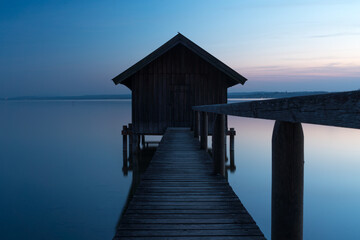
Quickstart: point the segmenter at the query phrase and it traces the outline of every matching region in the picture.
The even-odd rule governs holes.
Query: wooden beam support
[[[200,112],[198,111],[194,111],[194,138],[198,138],[199,137],[200,119]]]
[[[128,167],[127,162],[127,131],[128,133],[127,128],[127,126],[125,125],[124,124],[122,132],[123,138],[123,171],[125,176],[127,175],[127,171]]]
[[[200,127],[201,129],[200,146],[202,150],[203,149],[207,151],[208,147],[207,139],[208,137],[208,114],[205,112],[201,112],[201,123]]]
[[[133,149],[133,132],[132,125],[130,122],[128,125],[129,142],[129,157],[130,161],[132,161]]]
[[[127,157],[127,126],[125,125],[124,124],[122,132],[123,138],[123,153],[126,154]]]
[[[235,140],[236,130],[235,132],[234,128],[230,128],[229,134],[230,138],[230,169],[231,172],[235,172],[236,169],[234,156],[235,146]]]
[[[214,173],[219,173],[224,176],[225,176],[225,153],[226,155],[225,148],[225,115],[216,114],[213,129],[213,157]]]
[[[231,115],[245,117],[265,119],[316,124],[332,126],[344,127],[360,129],[360,90],[348,92],[334,93],[315,95],[287,98],[267,100],[247,102],[227,104],[208,105],[200,106],[194,106],[192,110],[210,112],[220,114]]]
[[[272,141],[272,193],[271,234],[271,240],[302,240],[303,236],[303,198],[304,176],[304,138],[301,123],[295,123],[276,121],[273,132]]]

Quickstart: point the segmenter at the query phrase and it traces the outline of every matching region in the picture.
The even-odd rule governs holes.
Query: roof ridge
[[[179,32],[175,36],[162,45],[154,51],[129,68],[112,79],[115,84],[119,84],[153,61],[177,45],[181,44],[196,54],[201,58],[206,61],[225,74],[233,80],[235,84],[234,85],[239,83],[244,84],[247,79],[232,69],[212,55]]]

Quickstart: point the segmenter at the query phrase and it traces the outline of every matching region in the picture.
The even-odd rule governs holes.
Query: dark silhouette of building
[[[163,45],[140,61],[113,79],[115,84],[122,84],[128,87],[132,92],[132,130],[134,135],[163,135],[167,127],[192,127],[194,114],[191,107],[197,105],[218,104],[227,103],[227,88],[235,85],[239,83],[244,84],[247,78],[245,78],[210,54],[181,34],[179,33]],[[209,114],[209,126],[211,126],[213,119]]]

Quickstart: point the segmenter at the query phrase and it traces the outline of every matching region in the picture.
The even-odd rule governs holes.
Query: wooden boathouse
[[[222,104],[227,103],[227,88],[239,84],[244,84],[247,79],[226,65],[184,36],[179,33],[177,35],[134,65],[114,78],[113,77],[114,84],[122,84],[128,87],[132,92],[132,135],[163,135],[168,127],[193,127],[194,114],[192,110],[192,106],[215,104]],[[209,114],[209,125],[211,126],[213,122],[213,115]]]
[[[304,137],[301,123],[307,123],[360,129],[360,91],[347,92],[227,104],[227,88],[239,83],[243,84],[247,80],[182,35],[178,34],[158,49],[133,66],[113,79],[116,84],[122,83],[132,90],[132,125],[123,129],[124,165],[127,165],[127,136],[129,136],[130,156],[138,149],[139,135],[164,135],[150,163],[143,176],[137,176],[133,184],[134,188],[116,228],[114,239],[219,239],[262,240],[266,238],[234,192],[226,180],[226,155],[227,115],[275,120],[272,143],[271,240],[303,240],[304,150]],[[131,168],[139,168],[139,160],[135,153],[133,158],[129,158]],[[208,149],[208,135],[212,135],[212,148],[210,156]],[[234,148],[233,143],[230,139],[230,158]],[[233,140],[234,134],[229,134]]]

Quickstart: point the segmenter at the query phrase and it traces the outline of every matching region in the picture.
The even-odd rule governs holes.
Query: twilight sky
[[[197,1],[193,0],[171,1],[166,0],[146,1],[138,1],[104,0],[100,1],[84,0],[36,0],[30,1],[0,0],[0,97],[100,94],[114,94],[130,92],[125,86],[112,84],[112,78],[138,61],[180,32],[248,79],[246,85],[233,87],[228,91],[307,91],[316,90],[339,91],[360,89],[360,1],[343,0],[339,1],[325,0],[273,0],[233,0],[221,1],[211,0]]]

